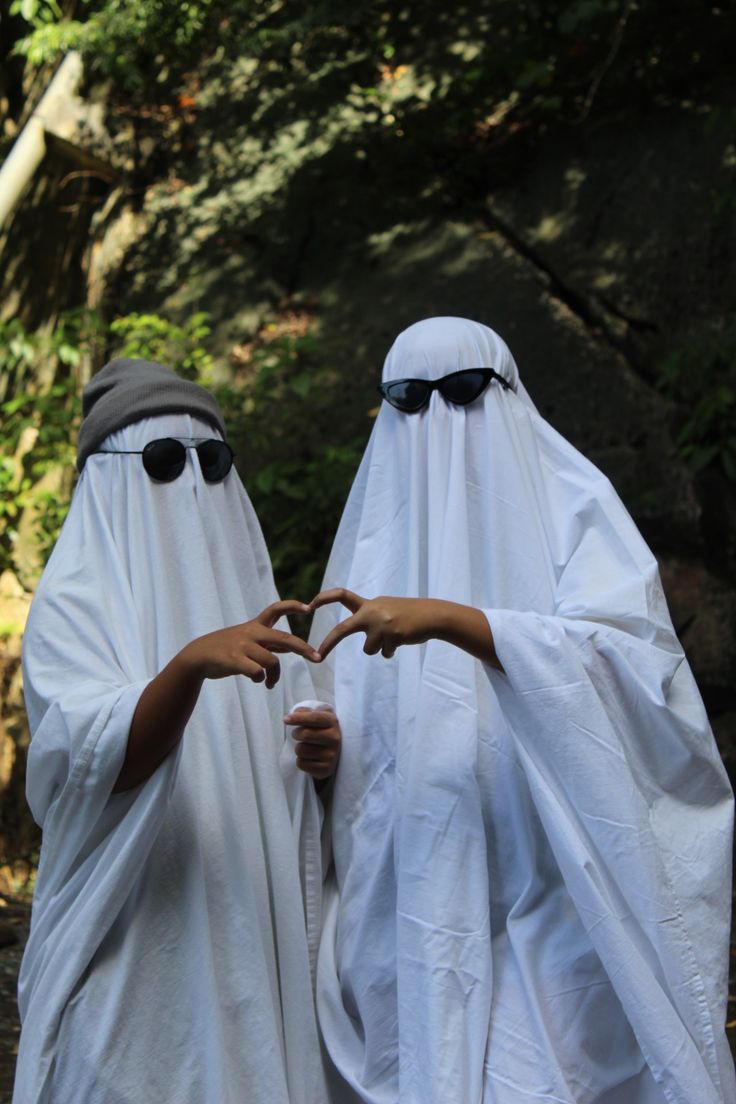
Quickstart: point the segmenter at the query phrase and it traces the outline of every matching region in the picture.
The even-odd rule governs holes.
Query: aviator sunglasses
[[[447,401],[460,405],[466,405],[478,398],[492,380],[497,380],[505,390],[511,389],[510,383],[503,377],[491,368],[483,367],[457,371],[435,380],[409,378],[394,380],[378,385],[378,389],[383,398],[395,408],[406,413],[417,413],[428,405],[432,392],[437,389]]]
[[[196,449],[204,479],[211,483],[221,482],[227,475],[233,465],[234,453],[230,446],[222,440],[199,438],[185,438],[177,439],[168,437],[151,441],[141,450],[119,450],[103,449],[97,450],[91,455],[110,454],[141,455],[144,468],[151,479],[158,482],[171,482],[180,476],[185,466],[187,449]]]

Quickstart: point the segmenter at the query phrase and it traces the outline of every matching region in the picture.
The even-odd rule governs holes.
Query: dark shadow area
[[[3,304],[3,315],[19,318],[27,329],[34,330],[53,322],[61,311],[79,306],[86,301],[86,275],[83,263],[89,242],[91,221],[109,193],[111,182],[94,172],[80,169],[59,153],[47,153],[32,181],[28,193],[14,213],[0,240],[0,300]]]

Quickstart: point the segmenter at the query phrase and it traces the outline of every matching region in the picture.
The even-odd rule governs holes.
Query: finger
[[[304,764],[297,763],[297,768],[307,774],[316,781],[324,781],[334,775],[338,765],[319,765],[306,763]]]
[[[382,649],[383,643],[383,637],[381,631],[374,630],[367,633],[363,651],[368,655],[375,655]]]
[[[341,640],[355,632],[360,631],[361,627],[356,621],[354,617],[350,617],[339,623],[330,631],[319,646],[318,653],[323,660]]]
[[[297,744],[294,751],[298,760],[308,760],[313,763],[317,761],[327,763],[337,763],[340,756],[340,751],[339,747],[323,747],[316,744]]]
[[[320,747],[307,744],[299,744],[294,751],[298,762],[320,762],[326,764],[330,762],[337,762],[340,753],[335,749]]]
[[[299,706],[284,716],[283,720],[285,724],[295,725],[299,725],[303,724],[305,720],[313,711],[307,706]]]
[[[316,730],[297,728],[292,731],[291,735],[294,740],[301,745],[309,745],[318,746],[324,748],[333,748],[339,746],[341,742],[340,736],[337,732],[333,732],[326,730]]]
[[[243,652],[245,656],[259,664],[267,670],[280,665],[277,656],[267,647],[258,642],[250,639],[243,648]]]
[[[300,743],[296,751],[298,761],[326,762],[334,757],[334,752],[316,744]]]
[[[283,718],[284,724],[295,725],[302,725],[305,719],[311,712],[308,706],[300,706],[287,713]]]
[[[318,662],[322,656],[313,647],[299,637],[283,631],[266,627],[265,631],[261,634],[259,630],[259,643],[266,647],[273,652],[277,652],[282,654],[291,652],[300,655],[313,662]]]
[[[311,607],[297,600],[280,600],[266,607],[254,620],[268,627],[272,627],[279,618],[290,613],[296,613],[307,614],[311,612]]]
[[[277,657],[271,652],[253,641],[248,641],[247,658],[262,668],[267,688],[270,689],[278,682],[281,672],[280,663]]]
[[[257,663],[246,658],[242,660],[240,668],[240,673],[254,682],[260,683],[266,680],[266,673],[262,667]]]
[[[314,777],[325,777],[335,772],[338,764],[336,759],[324,759],[316,760],[305,758],[296,760],[297,768],[310,774]]]
[[[321,592],[310,602],[309,606],[310,610],[314,610],[328,604],[339,602],[351,611],[351,613],[356,613],[364,603],[365,599],[353,592],[344,588],[340,587],[326,590]]]
[[[336,718],[334,712],[321,711],[304,709],[300,709],[288,714],[284,718],[284,723],[292,725],[298,725],[310,729],[328,729],[335,725]]]

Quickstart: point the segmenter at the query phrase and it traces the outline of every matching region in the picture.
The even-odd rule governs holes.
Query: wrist
[[[431,612],[432,635],[437,639],[450,643],[456,643],[458,632],[458,620],[463,611],[463,607],[447,600],[437,599],[429,599],[432,605]]]
[[[176,680],[187,685],[200,685],[208,675],[202,658],[196,646],[196,640],[187,645],[171,660],[168,666],[171,673]]]

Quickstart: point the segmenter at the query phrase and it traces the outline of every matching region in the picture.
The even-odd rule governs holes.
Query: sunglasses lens
[[[182,473],[186,459],[186,449],[179,441],[169,438],[152,441],[148,443],[143,450],[142,459],[145,470],[150,477],[159,482],[169,482],[174,480]]]
[[[197,451],[202,472],[206,482],[218,482],[224,479],[231,469],[234,455],[231,448],[226,442],[215,440],[209,440],[197,445]]]
[[[470,403],[479,396],[484,389],[488,381],[483,373],[470,370],[460,372],[445,378],[440,388],[442,394],[448,401],[462,405]]]
[[[422,408],[426,403],[431,392],[429,387],[420,380],[400,380],[387,384],[383,393],[388,402],[400,410],[407,412],[415,412]]]

